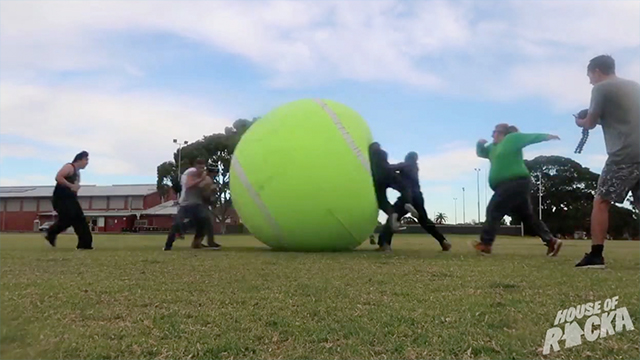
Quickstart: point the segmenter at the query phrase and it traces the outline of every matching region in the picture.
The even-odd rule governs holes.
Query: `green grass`
[[[351,253],[287,253],[271,251],[251,237],[229,236],[217,239],[224,247],[219,251],[188,249],[188,241],[177,241],[173,252],[162,252],[163,236],[95,236],[93,252],[75,251],[75,236],[61,235],[57,249],[50,248],[39,235],[2,235],[0,239],[1,291],[0,357],[4,359],[151,359],[185,358],[228,359],[252,358],[271,359],[396,359],[400,358],[499,359],[540,358],[546,330],[552,326],[557,312],[570,306],[619,296],[618,307],[627,306],[636,329],[610,336],[566,350],[561,340],[561,349],[546,358],[578,359],[583,358],[627,359],[640,357],[639,242],[607,242],[605,253],[608,270],[573,269],[574,265],[590,247],[588,241],[567,241],[558,258],[547,258],[538,239],[498,238],[491,257],[476,256],[467,243],[475,237],[452,237],[452,253],[442,253],[433,238],[417,235],[397,236],[392,254],[374,252],[367,242]]]

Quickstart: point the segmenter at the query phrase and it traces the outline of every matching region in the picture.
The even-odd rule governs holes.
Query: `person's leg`
[[[69,201],[69,205],[72,209],[73,213],[73,220],[72,225],[76,234],[78,238],[77,249],[93,249],[92,242],[92,234],[80,204],[77,199],[73,199]]]
[[[404,205],[404,209],[412,215],[413,217],[418,218],[420,215],[416,208],[413,206],[412,201],[415,194],[412,192],[414,192],[408,184],[403,180],[399,174],[395,173],[390,177],[390,187],[399,192],[401,198]]]
[[[447,241],[445,237],[437,228],[434,222],[429,218],[425,208],[423,195],[420,193],[413,193],[413,204],[415,208],[419,214],[418,221],[421,226],[424,230],[435,238],[442,247],[443,251],[447,251],[451,249],[451,244]]]
[[[502,219],[508,213],[511,208],[513,203],[514,181],[509,181],[501,184],[497,187],[487,206],[485,218],[486,219],[481,230],[480,241],[474,244],[474,248],[481,253],[490,254],[492,249],[492,245],[494,241]]]
[[[390,246],[393,235],[393,229],[392,229],[390,224],[386,223],[382,228],[380,233],[378,237],[378,242],[379,246],[378,251],[391,251],[391,247]]]
[[[593,207],[591,217],[591,231],[592,241],[591,252],[586,254],[582,260],[576,264],[576,267],[585,268],[605,268],[605,263],[603,253],[605,240],[607,235],[609,222],[609,209],[612,203],[623,203],[630,191],[634,192],[634,201],[637,201],[635,195],[635,189],[640,179],[640,164],[616,165],[606,164],[603,169],[599,178],[598,185],[593,203]]]
[[[63,199],[53,198],[52,201],[52,205],[57,214],[57,220],[48,228],[46,233],[45,238],[50,244],[51,246],[55,247],[56,245],[57,236],[68,228],[72,225],[72,214],[68,205],[67,199],[61,198]]]
[[[177,214],[171,227],[165,243],[164,250],[166,251],[171,250],[174,243],[176,239],[176,235],[182,231],[183,223],[187,215],[186,207],[180,206],[178,210]]]
[[[547,256],[556,256],[560,250],[563,244],[561,240],[555,238],[551,233],[546,225],[538,218],[534,214],[530,198],[531,186],[531,182],[523,182],[520,187],[518,193],[513,195],[515,201],[516,197],[520,199],[520,200],[511,210],[520,217],[524,225],[533,230],[534,233],[541,238],[542,242],[547,246]]]
[[[208,221],[207,232],[207,246],[214,249],[218,249],[221,248],[220,244],[216,243],[215,240],[214,230],[215,216],[211,210],[207,208],[207,217]]]

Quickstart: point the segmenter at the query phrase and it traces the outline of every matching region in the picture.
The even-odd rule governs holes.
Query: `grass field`
[[[545,249],[537,239],[499,238],[490,257],[476,256],[467,243],[475,237],[452,237],[453,251],[443,254],[434,240],[422,235],[397,236],[392,253],[379,253],[367,242],[351,253],[310,254],[273,252],[251,237],[237,236],[219,237],[223,250],[189,250],[187,241],[178,241],[172,252],[162,252],[162,236],[95,236],[95,251],[76,251],[74,236],[61,235],[57,249],[51,248],[39,235],[0,235],[1,287],[0,358],[5,359],[142,359],[194,358],[329,359],[467,358],[488,359],[554,358],[639,359],[640,265],[639,242],[608,242],[605,251],[607,270],[573,269],[574,265],[590,247],[588,241],[567,241],[558,258],[545,258]],[[591,301],[603,300],[619,295],[618,307],[628,307],[635,329],[596,340],[571,348],[564,348],[545,357],[541,353],[545,335],[560,310]]]

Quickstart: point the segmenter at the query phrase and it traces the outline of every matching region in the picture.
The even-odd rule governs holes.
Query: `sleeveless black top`
[[[75,197],[78,195],[67,186],[56,183],[56,185],[54,189],[53,196],[59,198]],[[72,162],[71,164],[74,168],[74,173],[64,178],[70,183],[75,184],[79,177],[79,171]]]

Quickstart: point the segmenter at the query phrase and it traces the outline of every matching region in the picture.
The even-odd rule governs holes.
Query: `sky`
[[[477,219],[479,199],[481,221],[491,191],[485,187],[488,162],[475,156],[475,142],[481,138],[490,139],[494,124],[504,122],[517,125],[523,132],[553,133],[561,136],[561,141],[533,145],[524,150],[527,159],[540,155],[568,156],[599,173],[606,157],[601,128],[594,129],[582,154],[572,154],[581,134],[571,115],[589,106],[591,86],[586,75],[587,62],[596,55],[611,54],[616,60],[618,76],[640,81],[640,1],[281,1],[0,1],[0,185],[52,185],[56,171],[82,149],[90,152],[90,165],[82,173],[83,184],[155,183],[157,164],[171,159],[176,148],[171,139],[194,141],[205,135],[221,131],[239,117],[251,119],[292,100],[316,97],[342,102],[360,113],[369,125],[375,140],[381,143],[393,161],[400,161],[409,150],[419,153],[421,183],[428,213],[445,212],[450,222]],[[481,169],[478,182],[475,168]]]

